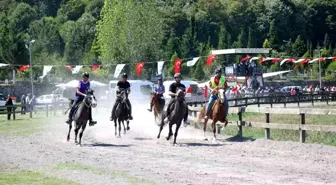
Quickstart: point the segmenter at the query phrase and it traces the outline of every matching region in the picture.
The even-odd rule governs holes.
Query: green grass
[[[86,171],[90,172],[94,174],[101,175],[108,175],[114,178],[117,178],[125,180],[129,183],[132,184],[155,184],[154,182],[144,179],[135,177],[128,174],[122,171],[116,170],[111,171],[98,168],[87,165],[85,165],[77,163],[61,163],[56,166],[56,169],[61,170],[80,171]]]
[[[54,177],[46,176],[45,174],[37,172],[27,171],[21,171],[21,172],[1,173],[0,174],[0,184],[5,185],[19,185],[17,184],[34,185],[77,185],[80,183],[75,183],[75,182],[58,178]]]
[[[12,136],[25,136],[30,135],[34,133],[38,132],[42,130],[43,124],[46,120],[38,119],[28,119],[30,118],[24,119],[19,119],[14,121],[12,120],[2,119],[5,117],[1,116],[0,119],[0,133],[1,135]]]

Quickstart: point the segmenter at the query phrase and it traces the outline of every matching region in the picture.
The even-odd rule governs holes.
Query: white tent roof
[[[67,88],[76,88],[78,85],[79,81],[77,80],[72,80],[65,84],[61,84],[55,85],[58,87],[65,88],[69,87]],[[101,87],[106,86],[106,84],[96,81],[93,80],[91,81],[90,82],[91,87]]]

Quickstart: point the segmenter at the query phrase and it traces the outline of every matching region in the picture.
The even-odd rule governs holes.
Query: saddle
[[[80,106],[82,102],[83,101],[80,101],[75,105],[74,110],[72,117],[72,118],[75,122],[77,120],[79,116],[77,116],[77,114],[80,110],[81,112]]]

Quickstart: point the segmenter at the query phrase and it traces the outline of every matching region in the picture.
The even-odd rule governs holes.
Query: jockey
[[[163,96],[163,95],[165,92],[165,87],[164,87],[162,78],[161,76],[158,80],[158,83],[156,87],[155,86],[155,90],[154,93],[158,95],[160,99],[164,101]],[[152,109],[153,105],[151,100],[150,107],[148,110],[150,112],[152,112]]]
[[[129,95],[130,91],[130,84],[127,80],[128,77],[126,73],[123,73],[122,78],[122,80],[117,82],[116,89],[116,96],[120,95],[120,89],[123,89],[127,91],[127,95]],[[128,119],[131,120],[133,119],[132,114],[132,109],[131,104],[128,98],[126,101],[126,102],[129,109],[129,115]],[[115,110],[118,104],[117,99],[113,107],[111,115],[110,121],[113,121],[115,118]]]
[[[75,110],[76,105],[80,102],[83,101],[86,96],[86,92],[90,89],[89,74],[90,73],[84,72],[82,76],[82,80],[80,81],[79,82],[75,96],[75,99],[73,103],[70,111],[68,120],[66,122],[67,124],[71,124],[72,120],[72,116]],[[97,122],[92,120],[92,111],[89,111],[89,125],[93,125],[97,123]]]
[[[182,77],[180,73],[176,73],[174,76],[175,82],[170,85],[168,94],[171,96],[171,99],[167,106],[167,114],[165,119],[164,122],[167,123],[169,118],[170,112],[170,108],[175,101],[176,100],[175,98],[177,95],[177,89],[180,88],[184,89],[184,92],[186,87],[181,83],[181,79]],[[185,109],[187,109],[184,118],[184,124],[186,127],[189,123],[188,122],[188,108]]]
[[[212,94],[210,96],[208,104],[206,108],[206,115],[204,118],[204,119],[208,119],[208,115],[209,115],[213,105],[216,99],[217,101],[218,97],[216,94],[213,94],[215,90],[215,89],[220,88],[226,89],[227,87],[227,82],[225,77],[223,76],[222,75],[222,70],[220,69],[216,69],[215,74],[215,76],[211,78],[210,82],[209,83],[209,90],[213,91],[212,92]],[[226,116],[228,114],[228,110],[229,106],[228,107],[228,102],[225,97],[224,103],[225,103],[226,112]]]

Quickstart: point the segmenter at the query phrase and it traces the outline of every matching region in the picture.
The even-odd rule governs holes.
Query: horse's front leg
[[[181,125],[182,120],[181,119],[178,123],[177,121],[176,128],[174,135],[174,140],[173,145],[176,145],[176,141],[179,129]]]
[[[162,115],[160,122],[162,122],[160,124],[159,133],[157,137],[159,140],[160,136],[160,135],[163,129],[164,125],[164,120]]]
[[[128,119],[126,123],[127,123],[127,130],[130,130],[129,121]]]
[[[67,137],[67,141],[71,140],[70,139],[70,134],[72,127],[72,123],[69,124],[69,129]]]
[[[75,128],[74,133],[75,131],[75,144],[78,144],[77,138],[80,127],[81,126],[78,126],[80,123],[76,121]]]
[[[204,135],[204,139],[207,140],[206,135],[206,131],[207,123],[209,118],[206,118],[204,121],[203,125]]]
[[[170,140],[170,139],[173,134],[172,129],[172,125],[173,125],[171,121],[169,123],[169,131],[168,135],[166,139],[169,140]]]
[[[126,129],[124,121],[122,121],[124,132],[125,135],[126,133]]]
[[[118,138],[121,138],[121,120],[118,120],[118,124],[119,128],[118,127],[119,133]]]
[[[216,122],[219,120],[215,119],[214,119],[212,123],[213,132],[214,136],[215,141],[216,139]]]
[[[117,137],[117,119],[118,118],[114,119],[115,127],[115,137]]]
[[[81,133],[80,131],[79,138],[79,144],[81,147],[81,141],[83,134],[84,131],[86,127],[87,123],[87,120],[86,122],[82,122]]]

